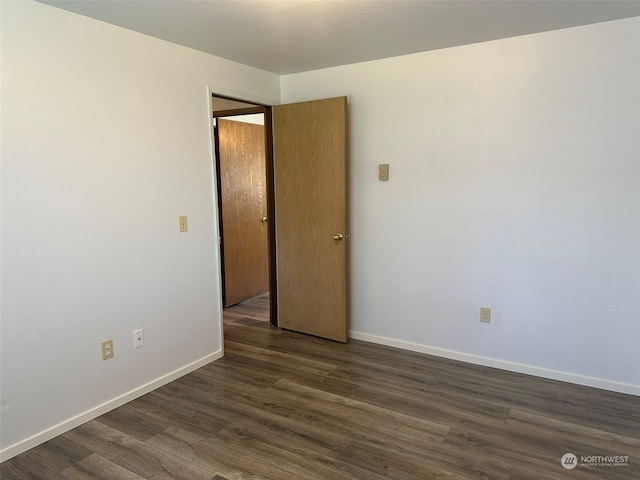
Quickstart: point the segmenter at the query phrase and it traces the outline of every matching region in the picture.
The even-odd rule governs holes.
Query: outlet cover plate
[[[108,340],[101,343],[102,359],[105,360],[112,358],[114,355],[113,344],[113,340]]]

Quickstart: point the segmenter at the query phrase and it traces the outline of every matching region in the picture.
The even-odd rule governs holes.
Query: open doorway
[[[267,317],[271,324],[276,325],[275,296],[276,287],[274,266],[275,244],[275,231],[270,222],[273,217],[273,170],[270,107],[214,95],[212,101],[212,112],[214,120],[214,141],[220,229],[221,235],[222,286],[224,308],[247,304],[269,305]]]
[[[267,187],[267,220],[269,263],[269,318],[271,324],[282,328],[343,342],[348,340],[348,261],[347,244],[350,237],[347,223],[347,96],[279,105],[273,107],[222,97],[226,101],[236,102],[232,108],[220,107],[212,110],[214,118],[260,113],[264,113],[264,123]],[[219,227],[224,250],[225,244],[224,206],[220,195],[218,209],[221,220]],[[220,167],[218,160],[220,156],[218,135],[214,135],[216,150],[216,169]],[[218,171],[218,195],[224,191],[220,182],[222,175]],[[254,214],[252,221],[262,221],[262,216]],[[221,98],[213,93],[214,102]],[[278,242],[276,250],[276,227],[278,232]]]

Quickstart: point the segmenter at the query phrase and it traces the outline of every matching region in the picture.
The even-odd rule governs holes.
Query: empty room
[[[640,1],[169,0],[135,1],[0,0],[1,123],[0,372],[0,478],[5,479],[467,479],[640,479]],[[243,262],[258,257],[260,274]],[[243,208],[230,206],[230,198],[251,203]]]

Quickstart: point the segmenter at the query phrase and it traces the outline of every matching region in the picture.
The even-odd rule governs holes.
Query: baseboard
[[[219,350],[213,353],[158,378],[82,413],[45,430],[0,451],[0,463],[41,444],[80,425],[98,417],[124,404],[150,392],[207,364],[222,357],[223,351]]]
[[[591,387],[632,395],[640,396],[640,386],[560,371],[507,361],[460,352],[384,337],[354,331],[350,331],[349,336],[353,339],[384,345],[459,361],[520,373]]]

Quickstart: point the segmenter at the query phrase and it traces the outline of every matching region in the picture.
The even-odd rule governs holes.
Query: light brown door
[[[280,327],[343,342],[347,341],[347,221],[346,97],[277,106],[273,108],[277,270],[278,298],[278,323]]]
[[[223,242],[224,298],[225,307],[267,292],[269,288],[267,205],[265,158],[265,135],[263,126],[236,121],[218,119],[218,130]]]

